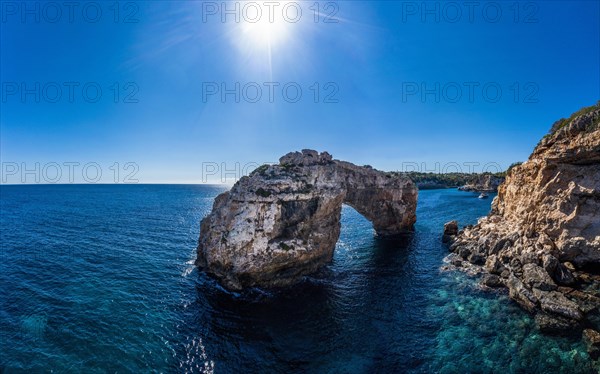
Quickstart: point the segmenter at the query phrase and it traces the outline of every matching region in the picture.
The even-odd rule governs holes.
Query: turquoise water
[[[208,213],[220,187],[171,185],[72,185],[64,186],[0,186],[0,257],[0,371],[111,372],[293,372],[354,373],[387,372],[466,372],[593,373],[585,347],[576,339],[541,336],[535,329],[531,318],[501,294],[481,291],[476,281],[456,272],[439,272],[446,251],[440,240],[443,223],[456,218],[462,224],[472,223],[489,211],[491,200],[479,200],[475,194],[450,190],[420,191],[416,233],[402,242],[375,239],[370,223],[349,207],[343,208],[342,231],[333,263],[295,287],[278,291],[252,290],[239,294],[225,292],[215,281],[198,272],[193,266],[200,219]]]

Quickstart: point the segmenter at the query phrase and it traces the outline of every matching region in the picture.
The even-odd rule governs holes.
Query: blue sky
[[[475,162],[474,170],[505,168],[514,161],[524,161],[554,121],[600,99],[600,9],[598,1],[480,2],[473,9],[469,2],[352,1],[277,3],[273,12],[274,22],[267,21],[266,7],[259,22],[247,2],[239,2],[237,16],[226,13],[222,2],[182,2],[148,1],[115,3],[81,2],[74,9],[54,8],[43,2],[3,2],[0,39],[2,95],[0,119],[0,149],[4,183],[18,183],[23,175],[13,167],[33,169],[56,162],[62,169],[62,182],[66,182],[64,163],[97,164],[103,173],[101,182],[114,182],[114,164],[118,162],[118,183],[135,168],[125,169],[126,162],[136,163],[134,180],[149,183],[184,183],[217,182],[261,163],[274,161],[289,151],[309,148],[328,151],[337,158],[386,170],[454,171],[449,165],[459,165],[465,172]],[[234,90],[239,82],[239,103],[232,92],[222,97],[222,88]],[[75,182],[83,182],[80,170],[75,170]],[[235,10],[235,3],[229,2],[226,9]],[[257,100],[257,86],[263,95]],[[24,181],[32,183],[34,175]]]

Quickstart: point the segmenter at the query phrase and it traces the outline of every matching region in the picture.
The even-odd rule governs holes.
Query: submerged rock
[[[585,329],[583,332],[583,337],[586,344],[588,352],[592,358],[592,359],[596,360],[600,358],[600,332],[596,331],[592,329]]]
[[[501,276],[511,298],[526,310],[537,314],[536,320],[542,331],[556,331],[593,323],[585,318],[590,313],[598,313],[600,308],[599,296],[600,278],[596,274],[600,268],[600,103],[595,106],[583,109],[567,120],[558,121],[553,127],[551,133],[542,139],[533,152],[528,161],[509,170],[506,180],[498,189],[498,196],[494,199],[490,215],[479,220],[478,224],[460,231],[450,246],[450,250],[461,257],[470,259],[474,254],[483,256],[486,262],[481,271]]]
[[[523,279],[526,284],[531,288],[548,291],[554,290],[558,287],[551,278],[549,274],[542,268],[532,263],[529,263],[523,266]]]
[[[488,287],[493,288],[501,287],[504,286],[502,279],[498,275],[490,274],[485,274],[482,278],[481,283]]]
[[[202,222],[196,264],[210,274],[218,278],[227,288],[237,290],[247,287],[260,286],[268,287],[289,285],[331,261],[334,249],[340,233],[340,221],[342,204],[348,204],[373,223],[376,233],[381,236],[392,236],[411,232],[416,219],[417,188],[409,178],[376,170],[370,167],[361,167],[347,162],[335,160],[326,152],[320,153],[310,150],[290,153],[282,157],[278,165],[263,165],[246,177],[241,178],[230,190],[218,196],[215,200],[212,211]]]

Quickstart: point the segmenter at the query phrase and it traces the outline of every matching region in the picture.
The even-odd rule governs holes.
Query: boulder
[[[570,319],[578,321],[582,319],[583,315],[578,305],[574,302],[570,300],[561,293],[556,291],[545,291],[534,289],[534,295],[539,300],[540,308],[547,313],[561,316]]]
[[[468,261],[473,264],[477,265],[481,265],[485,264],[486,259],[484,255],[483,254],[478,252],[473,252],[475,253],[471,253],[468,257]]]
[[[523,281],[531,288],[536,288],[541,290],[548,291],[555,290],[557,286],[547,272],[542,268],[532,263],[528,263],[523,266]]]
[[[600,358],[600,332],[592,329],[585,329],[583,332],[583,339],[587,346],[588,353],[592,359],[597,360]]]
[[[508,287],[509,291],[509,297],[520,305],[521,307],[530,312],[534,312],[538,304],[538,300],[532,291],[526,288],[522,282],[516,277],[511,275],[506,282],[506,286]]]
[[[494,288],[501,287],[505,286],[502,280],[498,275],[491,274],[487,274],[482,277],[481,283],[486,286],[489,287]]]
[[[573,320],[554,315],[550,315],[543,312],[538,312],[535,317],[535,321],[536,325],[542,332],[550,334],[557,334],[562,335],[572,333],[581,327]]]
[[[458,234],[458,221],[457,223],[456,219],[445,224],[444,227],[443,237],[442,239],[444,243],[447,243],[452,241],[454,237]]]
[[[556,267],[553,273],[553,278],[557,284],[565,286],[572,286],[577,283],[575,278],[569,269],[564,265],[559,263]]]
[[[499,256],[493,255],[491,255],[486,258],[485,268],[490,274],[494,274],[499,275],[506,269],[498,257]]]
[[[542,258],[542,266],[547,273],[550,274],[554,274],[554,272],[559,263],[558,259],[555,257],[549,254],[544,254]]]

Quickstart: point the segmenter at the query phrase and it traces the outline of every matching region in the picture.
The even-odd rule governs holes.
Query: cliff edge
[[[491,213],[474,225],[455,233],[448,224],[446,235],[452,237],[450,262],[454,265],[484,274],[483,283],[490,287],[508,287],[510,297],[525,309],[535,314],[538,326],[546,332],[586,329],[584,335],[588,336],[600,328],[600,101],[599,104],[581,110],[570,117],[556,122],[548,135],[541,140],[527,161],[509,171],[505,182],[499,186],[498,195],[493,201]]]

